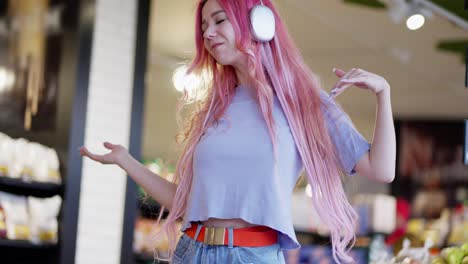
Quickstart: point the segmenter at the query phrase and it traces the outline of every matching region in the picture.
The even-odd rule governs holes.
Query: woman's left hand
[[[360,88],[370,90],[376,94],[388,89],[389,91],[390,86],[386,80],[382,77],[376,74],[363,70],[359,68],[352,68],[350,71],[346,72],[343,70],[338,68],[334,68],[334,72],[337,76],[341,78],[335,85],[333,89],[331,90],[330,95],[333,98],[340,94],[344,91],[350,86],[354,85]]]

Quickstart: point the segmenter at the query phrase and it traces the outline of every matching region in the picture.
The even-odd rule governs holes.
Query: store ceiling
[[[324,90],[330,90],[338,79],[332,72],[332,66],[348,70],[357,67],[382,75],[391,84],[394,118],[443,119],[457,119],[468,118],[468,88],[464,88],[465,76],[465,64],[460,54],[438,50],[437,46],[439,42],[467,40],[468,33],[444,18],[435,15],[418,31],[409,31],[404,24],[394,24],[384,8],[372,8],[339,0],[275,0],[276,6],[311,69],[320,76]],[[177,94],[170,85],[170,75],[178,62],[191,59],[194,51],[193,32],[193,16],[195,5],[193,0],[153,0],[152,7],[150,46],[150,60],[151,80],[147,99],[152,105],[147,111],[162,111],[167,114],[172,115],[175,101]],[[355,87],[339,96],[338,100],[367,138],[372,138],[376,101],[374,96]]]

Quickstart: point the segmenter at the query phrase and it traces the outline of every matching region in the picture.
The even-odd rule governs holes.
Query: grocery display
[[[159,240],[155,240],[156,235],[165,221],[164,220],[168,213],[167,209],[163,211],[163,215],[161,215],[161,221],[158,225],[157,220],[160,216],[161,207],[156,201],[147,195],[143,188],[138,187],[138,196],[137,200],[138,206],[138,215],[135,224],[133,243],[133,250],[135,254],[135,261],[138,263],[159,263],[167,263],[164,261],[158,261],[159,258],[163,259],[167,259],[168,239],[164,236],[159,238]],[[153,172],[170,181],[173,179],[175,166],[160,158],[155,159],[147,160],[143,161],[144,165]]]
[[[63,221],[60,215],[62,208],[64,189],[62,174],[65,170],[61,168],[58,154],[55,149],[46,146],[23,138],[12,138],[0,132],[0,253],[7,264],[13,261],[21,263],[27,263],[35,259],[37,263],[54,263],[58,261],[61,235],[60,225]]]
[[[432,219],[412,217],[408,203],[404,199],[396,198],[390,195],[380,194],[368,194],[360,193],[351,198],[352,204],[359,216],[356,231],[357,240],[351,252],[357,263],[399,264],[410,263],[427,264],[437,260],[441,263],[441,259],[447,261],[447,254],[453,251],[459,261],[461,254],[459,248],[467,247],[462,245],[468,241],[468,201],[454,208],[445,208],[439,217]],[[325,224],[320,222],[317,214],[312,207],[306,190],[297,189],[293,195],[293,219],[299,241],[303,247],[299,250],[286,253],[289,264],[334,263],[331,253],[331,242]],[[463,263],[453,261],[449,263]]]
[[[2,216],[0,222],[0,233],[2,238],[12,240],[27,240],[34,244],[56,244],[58,241],[58,221],[57,219],[62,200],[58,195],[48,198],[42,198],[19,196],[3,192],[0,192],[0,206],[2,209]]]
[[[59,158],[55,150],[35,142],[31,142],[23,138],[15,139],[0,132],[0,239],[5,239],[13,241],[27,241],[36,245],[45,244],[52,245],[57,244],[59,239],[58,218],[62,202],[61,189],[62,177],[61,179]]]
[[[0,133],[0,177],[6,177],[21,180],[27,182],[35,182],[60,184],[62,181],[60,173],[58,153],[53,149],[47,147],[35,142],[31,142],[23,138],[15,139],[11,138],[5,134]]]

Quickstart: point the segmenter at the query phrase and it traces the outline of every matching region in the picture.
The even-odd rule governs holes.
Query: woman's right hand
[[[112,151],[111,152],[107,154],[103,155],[98,155],[90,152],[87,148],[83,146],[79,149],[81,156],[85,156],[89,158],[102,164],[115,164],[121,166],[122,162],[125,157],[129,156],[128,152],[123,146],[119,145],[115,145],[111,143],[107,142],[103,144],[105,148],[106,148]]]

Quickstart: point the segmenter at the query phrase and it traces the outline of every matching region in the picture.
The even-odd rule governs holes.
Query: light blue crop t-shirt
[[[208,129],[196,146],[193,165],[193,179],[182,226],[182,231],[191,226],[191,222],[204,221],[210,218],[230,219],[240,218],[252,224],[267,226],[279,232],[279,243],[281,248],[287,250],[300,247],[294,231],[291,212],[291,200],[293,190],[303,168],[302,162],[291,133],[289,126],[278,99],[274,97],[273,116],[277,128],[278,164],[279,173],[274,174],[274,159],[273,148],[266,123],[255,99],[251,97],[246,87],[238,86],[232,101],[218,124]],[[343,168],[350,175],[354,174],[353,168],[357,162],[370,148],[370,144],[354,127],[349,119],[323,90],[320,95],[326,107],[325,117],[333,142],[337,148]]]

